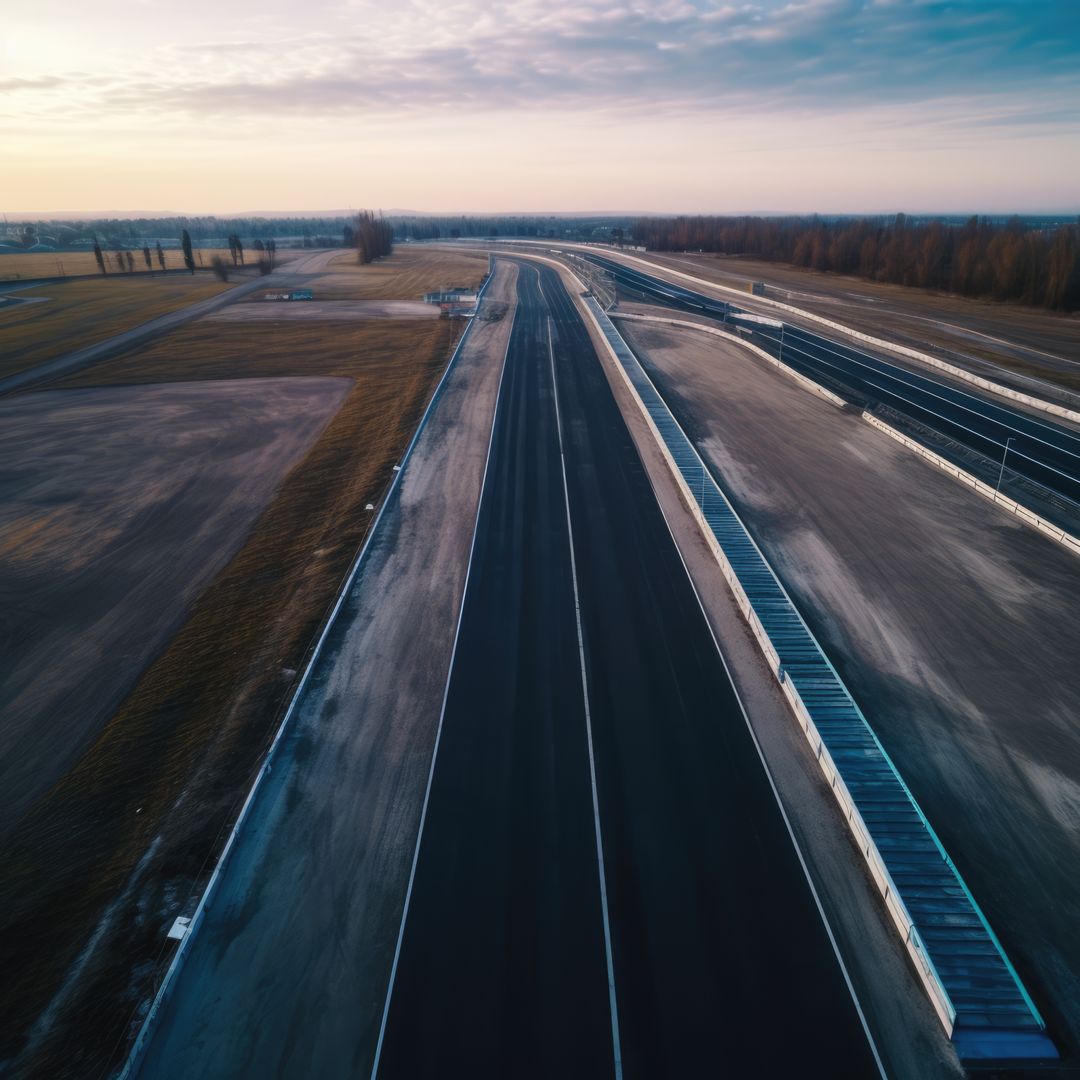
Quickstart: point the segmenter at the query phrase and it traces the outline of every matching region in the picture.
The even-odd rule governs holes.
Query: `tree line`
[[[1024,222],[1017,218],[1001,223],[977,217],[955,224],[939,220],[913,221],[901,213],[892,219],[853,219],[726,217],[647,218],[636,220],[631,231],[636,242],[656,251],[700,251],[751,256],[817,270],[858,276],[865,279],[1066,311],[1080,310],[1080,222],[1049,227]]]

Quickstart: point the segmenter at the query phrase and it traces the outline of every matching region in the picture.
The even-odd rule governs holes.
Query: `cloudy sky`
[[[179,209],[192,212],[373,207],[431,210],[875,211],[1076,211],[1080,206],[1080,18],[1076,1],[799,0],[782,2],[551,0],[37,0],[7,7],[0,33],[0,211]]]

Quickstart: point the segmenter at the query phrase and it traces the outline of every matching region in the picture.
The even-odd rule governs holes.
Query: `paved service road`
[[[878,1076],[875,1057],[720,655],[580,316],[553,270],[520,265],[517,324],[512,335],[457,645],[395,975],[391,979],[377,1075],[384,1079],[423,1076],[701,1076]]]
[[[1080,434],[1074,430],[906,368],[799,327],[786,325],[783,332],[782,356],[785,363],[813,379],[825,382],[861,403],[881,403],[996,461],[1006,458],[1009,469],[1080,505]],[[589,259],[606,269],[621,286],[683,311],[723,321],[740,310],[734,306],[651,276],[609,259],[590,255]],[[743,335],[773,356],[781,355],[781,330],[759,324],[742,324]]]

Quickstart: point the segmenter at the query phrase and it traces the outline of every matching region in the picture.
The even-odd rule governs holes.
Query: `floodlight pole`
[[[1006,442],[1004,450],[996,488],[996,494],[1000,492],[1000,488],[1002,481],[1008,451],[1011,443],[1015,437],[1009,437]]]

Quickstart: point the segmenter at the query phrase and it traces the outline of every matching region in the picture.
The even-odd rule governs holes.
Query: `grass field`
[[[0,877],[0,963],[24,975],[5,986],[0,1008],[6,1017],[0,1060],[14,1054],[43,1075],[97,1075],[123,1051],[136,1008],[152,990],[173,950],[164,935],[173,918],[200,889],[264,753],[315,635],[372,517],[365,504],[377,503],[463,327],[447,320],[378,320],[365,323],[259,324],[191,323],[148,347],[72,375],[57,386],[82,386],[280,375],[346,375],[353,388],[313,448],[286,478],[237,555],[198,598],[185,624],[148,669],[81,761],[24,819]],[[445,260],[393,257],[377,266],[379,296],[404,298],[445,283]],[[25,1050],[24,1034],[61,987],[96,927],[99,935],[44,1039]],[[486,259],[455,265],[461,284],[475,285],[486,270]]]
[[[230,286],[206,274],[152,277],[148,275],[76,280],[22,290],[16,294],[20,299],[37,300],[41,302],[0,304],[0,379],[79,348],[99,342],[157,317],[217,294]]]
[[[33,252],[0,254],[0,281],[87,275],[101,275],[93,251],[47,253]],[[194,253],[197,266],[209,267],[215,254],[231,262],[228,249],[196,249]],[[184,269],[182,250],[164,250],[166,269]],[[119,271],[113,250],[104,250],[107,276],[130,276]],[[132,251],[135,274],[149,275],[141,249]],[[155,252],[151,249],[152,272],[161,269]],[[258,253],[245,250],[245,258],[250,263],[256,260]]]

